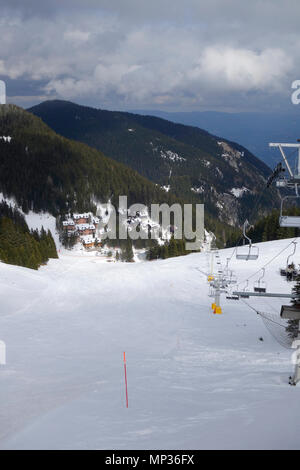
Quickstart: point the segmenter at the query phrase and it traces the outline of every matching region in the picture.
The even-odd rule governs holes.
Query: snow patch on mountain
[[[198,194],[202,194],[205,190],[203,186],[199,186],[201,187],[191,187],[191,191],[192,191]]]
[[[0,136],[0,140],[4,140],[4,142],[9,142],[7,143],[11,142],[12,137],[10,136]]]
[[[6,196],[1,192],[0,193],[0,202],[5,202],[10,206],[14,208],[17,208],[23,213],[19,208],[14,197],[10,197]]]
[[[56,245],[57,250],[61,249],[61,244],[59,240],[59,235],[56,228],[56,218],[47,212],[41,212],[37,213],[30,210],[26,215],[18,205],[14,197],[9,197],[5,196],[1,191],[0,193],[0,202],[6,202],[10,206],[18,210],[24,217],[29,229],[35,230],[37,229],[40,231],[43,226],[46,231],[50,230],[51,233]]]
[[[160,153],[161,158],[171,160],[169,161],[176,162],[181,162],[186,161],[186,158],[180,156],[175,152],[170,151],[172,150],[161,150]]]
[[[61,244],[59,240],[59,234],[56,228],[56,218],[47,212],[43,212],[37,213],[29,210],[28,214],[24,214],[25,219],[27,224],[29,228],[34,230],[37,229],[40,231],[42,227],[47,231],[50,230],[51,233],[56,245],[57,250],[61,249]]]
[[[239,162],[240,159],[244,156],[244,152],[241,152],[237,150],[230,146],[227,142],[223,142],[219,141],[218,145],[222,147],[222,151],[221,156],[224,160],[228,162],[231,167],[233,167],[236,172],[238,172]]]
[[[229,191],[237,198],[238,198],[242,197],[245,193],[250,192],[251,192],[248,188],[244,187],[240,188],[233,188]]]

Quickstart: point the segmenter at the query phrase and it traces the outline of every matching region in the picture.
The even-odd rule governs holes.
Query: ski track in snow
[[[291,351],[282,348],[270,335],[258,315],[241,302],[227,300],[222,296],[223,315],[212,315],[205,273],[209,265],[209,255],[204,253],[173,259],[131,264],[123,263],[106,263],[94,256],[81,256],[64,252],[58,260],[52,260],[38,271],[7,265],[0,263],[0,337],[7,345],[7,366],[0,366],[0,449],[160,449],[299,448],[300,411],[299,407],[300,387],[289,387],[288,378],[292,371]],[[260,244],[260,258],[256,261],[232,261],[230,266],[241,280],[246,279],[288,244],[289,239]],[[277,272],[285,263],[291,247],[266,268],[266,280],[269,291],[289,292],[291,287]],[[281,301],[277,299],[248,299],[248,303],[265,311],[279,312]],[[126,351],[128,380],[129,408],[125,407],[123,351]],[[223,266],[231,251],[219,250]],[[248,284],[252,287],[256,276]]]

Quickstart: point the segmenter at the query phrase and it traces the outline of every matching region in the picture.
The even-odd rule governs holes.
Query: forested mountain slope
[[[81,141],[104,152],[112,158],[129,166],[181,199],[205,203],[206,211],[221,220],[232,225],[240,224],[250,213],[258,194],[260,193],[271,170],[242,146],[214,136],[198,128],[179,124],[151,116],[143,116],[130,113],[99,110],[64,101],[55,100],[45,102],[30,109],[59,134]],[[265,215],[270,208],[279,206],[276,190],[271,190],[262,195],[258,212]]]
[[[135,202],[147,204],[158,202],[171,202],[175,200],[154,184],[141,176],[135,171],[124,165],[106,157],[100,152],[82,143],[72,141],[58,135],[37,117],[24,110],[13,105],[1,105],[0,110],[0,189],[7,197],[13,196],[19,205],[26,213],[29,208],[36,211],[47,210],[54,215],[67,210],[86,210],[91,209],[95,200],[105,202],[109,200],[117,204],[119,195],[128,195],[128,204]]]

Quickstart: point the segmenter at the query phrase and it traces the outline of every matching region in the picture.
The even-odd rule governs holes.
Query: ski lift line
[[[256,201],[252,210],[248,218],[250,221],[254,212],[255,212],[258,205],[261,199],[265,189],[265,187],[264,186],[261,192],[257,194],[256,199]],[[240,236],[239,240],[237,241],[236,246],[235,246],[233,251],[229,259],[229,263],[234,255],[240,242],[243,238],[243,236]]]
[[[250,276],[244,280],[237,283],[237,287],[238,286],[248,281],[256,275],[264,268],[270,264],[275,259],[281,254],[291,245],[299,238],[297,237],[292,241],[284,248],[278,253],[262,267]]]
[[[277,325],[278,326],[279,326],[285,329],[286,327],[283,325],[269,318],[267,318],[268,321]],[[262,317],[265,317],[266,319],[265,314],[265,313],[260,311],[256,311],[258,312],[256,313]]]
[[[258,311],[253,307],[246,301],[242,298],[241,297],[242,302],[249,308],[254,311],[258,314]]]
[[[256,201],[252,210],[250,214],[248,219],[251,220],[251,218],[256,210],[261,199],[265,190],[265,185],[262,190],[256,197]],[[243,236],[240,236],[239,240],[238,240],[234,249],[229,259],[229,264],[235,253],[236,252],[240,242],[243,238]]]
[[[279,145],[279,149],[285,163],[287,167],[289,173],[291,177],[293,177],[293,173],[292,172],[289,164],[285,155],[281,146],[282,145]]]
[[[276,310],[273,305],[270,301],[271,299],[270,300],[266,297],[262,299],[262,302],[264,302],[268,308],[268,309],[271,308],[275,314],[279,315],[278,314],[278,307]]]
[[[297,242],[295,241],[291,242],[294,244],[293,253],[292,253],[288,256],[286,264],[288,265],[286,266],[288,266],[290,258],[294,256],[296,251],[297,246]]]
[[[257,297],[284,298],[288,298],[293,299],[297,297],[297,295],[296,294],[280,293],[272,293],[257,291],[253,292],[247,292],[247,295],[250,297]],[[245,292],[236,290],[232,292],[234,293],[233,294],[241,296]]]
[[[241,246],[237,246],[236,251],[236,259],[245,260],[255,260],[258,258],[259,252],[258,248],[254,246],[252,246],[252,240],[247,235],[247,227],[251,228],[251,226],[248,220],[245,220],[244,224],[243,225],[243,236],[244,242],[242,248]],[[246,239],[248,242],[248,244],[245,244]]]
[[[265,269],[263,266],[262,271],[262,273],[258,279],[254,284],[254,292],[260,292],[258,293],[265,292],[266,292],[266,284],[263,280],[265,276]]]
[[[262,191],[257,195],[255,204],[254,205],[253,209],[250,214],[248,219],[251,221],[251,218],[257,207],[262,197],[265,190],[265,187],[263,187]],[[289,156],[289,158],[295,153],[299,151],[300,145],[300,144],[288,144],[285,146],[296,148]],[[233,257],[241,240],[244,238],[241,236],[236,244],[236,245],[229,259],[229,264]],[[269,147],[278,147],[278,144],[269,144]],[[288,168],[289,168],[289,165],[286,158],[284,158],[284,162],[285,161]],[[280,150],[282,154],[282,149],[280,145]],[[267,187],[267,182],[265,186]],[[280,163],[280,162],[281,161],[277,162]]]
[[[247,302],[245,300],[241,299],[244,304],[248,306],[251,310],[255,311],[259,316],[264,317],[264,313],[258,310],[253,307]],[[269,321],[283,328],[285,328],[285,326],[275,321],[268,318],[268,322]]]
[[[265,187],[263,187],[262,191],[257,195],[255,204],[249,216],[249,217],[250,222],[253,214],[256,210],[265,190]],[[280,144],[269,144],[270,147],[277,147],[279,146],[281,152],[287,167],[292,177],[294,176],[291,172],[288,162]],[[230,257],[229,262],[230,262],[233,257],[235,252],[236,252],[238,246],[243,237],[241,236],[238,241]],[[289,156],[291,156],[300,149],[300,144],[288,144],[284,146],[295,147],[296,147],[296,150]],[[266,186],[267,188],[267,184],[266,182]]]
[[[291,349],[292,342],[290,338],[289,338],[285,329],[286,327],[283,325],[278,324],[268,317],[264,315],[260,315],[261,319],[271,336],[283,347],[287,349]],[[283,327],[284,329],[281,328]]]
[[[208,276],[208,273],[204,271],[203,271],[198,267],[194,268],[202,274],[206,276]]]
[[[293,178],[293,174],[290,167],[288,160],[288,158],[290,158],[295,154],[293,153],[299,152],[300,148],[300,144],[294,143],[269,143],[269,147],[275,147],[279,148],[280,152],[285,163],[291,178]],[[287,157],[284,152],[282,147],[291,148],[295,148],[295,150]]]

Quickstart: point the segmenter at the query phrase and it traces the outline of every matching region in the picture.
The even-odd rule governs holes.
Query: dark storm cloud
[[[247,3],[239,0],[213,0],[209,2],[169,0],[145,2],[138,0],[57,0],[41,2],[33,0],[4,2],[0,0],[1,15],[0,72],[1,78],[9,78],[8,94],[20,100],[20,96],[39,96],[60,97],[110,107],[160,107],[176,109],[211,108],[251,108],[273,106],[275,99],[279,104],[289,102],[291,82],[298,77],[299,47],[298,19],[300,8],[296,1],[256,0]]]

